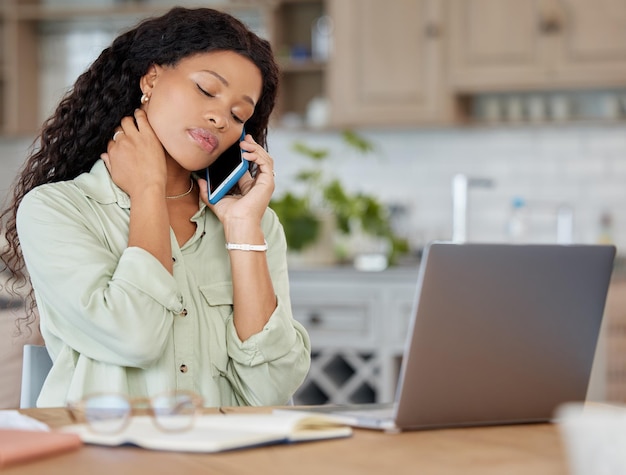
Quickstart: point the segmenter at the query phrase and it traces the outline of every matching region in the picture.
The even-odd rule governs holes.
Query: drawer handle
[[[424,31],[426,38],[433,39],[439,38],[441,35],[441,29],[440,25],[434,22],[430,22],[425,26]]]
[[[322,324],[323,323],[323,319],[321,315],[319,313],[315,312],[316,313],[311,313],[309,316],[309,323],[312,325],[317,326]]]
[[[554,16],[547,16],[541,20],[539,24],[539,28],[542,33],[547,34],[555,34],[560,32],[562,26],[560,21],[558,17]]]

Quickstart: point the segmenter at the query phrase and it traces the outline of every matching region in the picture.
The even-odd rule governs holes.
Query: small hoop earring
[[[149,96],[145,93],[143,94],[142,95],[140,101],[142,105],[148,103],[149,99],[150,101],[150,96]]]

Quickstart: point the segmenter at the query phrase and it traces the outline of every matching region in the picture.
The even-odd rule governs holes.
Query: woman
[[[210,9],[175,8],[163,16],[147,20],[117,38],[79,79],[42,128],[37,149],[31,154],[17,182],[11,207],[6,211],[8,248],[2,259],[18,279],[27,270],[33,288],[43,336],[54,363],[38,401],[38,406],[60,406],[95,392],[114,391],[134,397],[146,397],[170,390],[189,390],[199,393],[207,405],[284,405],[304,379],[310,365],[310,344],[305,329],[291,318],[284,232],[274,213],[267,208],[274,188],[273,160],[265,150],[268,121],[275,102],[278,74],[270,46],[230,15]],[[193,173],[210,165],[240,138],[245,123],[246,136],[240,145],[244,155],[257,168],[254,178],[248,172],[239,182],[237,192],[226,196],[214,205],[207,204],[207,181]]]

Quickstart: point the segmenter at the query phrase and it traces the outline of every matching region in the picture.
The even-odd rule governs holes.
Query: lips
[[[208,153],[212,153],[218,146],[218,142],[217,138],[206,129],[197,128],[189,130],[189,134],[194,141],[205,151]]]

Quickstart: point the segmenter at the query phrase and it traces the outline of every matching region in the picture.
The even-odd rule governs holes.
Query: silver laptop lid
[[[586,245],[525,245],[432,243],[425,252],[419,275],[410,337],[404,354],[397,396],[396,425],[400,429],[545,421],[550,419],[557,405],[563,402],[585,399],[615,254],[614,246]]]

